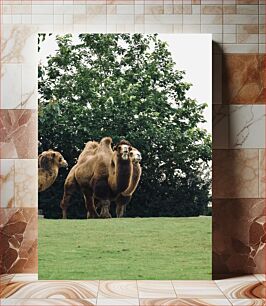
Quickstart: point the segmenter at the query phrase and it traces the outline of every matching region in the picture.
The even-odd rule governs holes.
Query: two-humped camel
[[[41,192],[49,188],[55,181],[58,175],[59,169],[61,167],[67,167],[68,165],[66,161],[60,153],[56,151],[50,150],[41,153],[38,157],[38,192]]]
[[[76,165],[71,169],[65,182],[63,198],[61,202],[61,206],[63,214],[63,218],[67,218],[67,208],[69,207],[71,198],[74,192],[79,190],[84,194],[85,204],[87,211],[87,218],[95,218],[99,217],[95,207],[96,202],[101,209],[100,217],[105,218],[111,217],[109,211],[110,201],[115,201],[117,206],[117,217],[122,217],[124,212],[125,205],[129,202],[139,182],[141,174],[141,167],[139,163],[141,159],[141,155],[138,150],[132,147],[129,142],[122,140],[112,149],[111,145],[113,140],[109,137],[105,137],[99,143],[94,141],[88,142],[79,157]]]

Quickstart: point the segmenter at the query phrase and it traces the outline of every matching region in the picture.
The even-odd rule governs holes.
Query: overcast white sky
[[[176,63],[176,68],[179,70],[183,70],[186,72],[185,81],[193,84],[193,85],[188,92],[187,96],[196,100],[200,103],[207,103],[208,107],[204,113],[207,123],[201,126],[208,130],[211,134],[212,126],[212,65],[212,38],[211,34],[159,34],[160,39],[167,42],[169,46],[169,50],[172,54],[173,59]],[[45,41],[42,43],[39,55],[40,60],[44,63],[46,62],[46,57],[51,54],[55,53],[57,46],[55,39],[56,33],[54,35],[47,37]]]

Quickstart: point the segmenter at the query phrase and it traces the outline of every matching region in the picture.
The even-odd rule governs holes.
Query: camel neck
[[[116,193],[120,193],[127,189],[128,186],[130,182],[132,171],[132,162],[131,164],[130,160],[124,160],[118,157],[116,163]]]
[[[127,189],[122,193],[122,195],[127,196],[129,196],[133,194],[136,189],[140,179],[141,173],[141,165],[140,167],[139,163],[133,163],[133,167],[132,172],[131,179]]]
[[[59,169],[57,165],[53,165],[48,171],[51,176],[57,176],[59,171]]]

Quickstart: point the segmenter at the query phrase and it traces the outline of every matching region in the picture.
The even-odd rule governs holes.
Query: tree
[[[199,124],[205,121],[203,111],[207,105],[198,103],[186,95],[190,85],[183,80],[185,72],[178,71],[165,42],[161,41],[157,35],[129,34],[81,34],[78,42],[73,42],[72,35],[56,36],[58,50],[54,56],[49,56],[47,65],[39,64],[39,137],[44,149],[59,149],[72,167],[85,144],[89,140],[99,140],[105,136],[111,136],[115,142],[122,138],[129,140],[143,155],[143,173],[140,184],[127,210],[127,216],[194,216],[204,213],[209,200],[210,178],[208,169],[211,156],[211,139],[206,130],[199,128]],[[61,172],[58,181],[50,190],[40,195],[39,201],[47,216],[59,217],[60,213],[59,202],[62,196],[64,180],[68,172]],[[85,217],[85,211],[80,197],[73,207],[72,217]]]

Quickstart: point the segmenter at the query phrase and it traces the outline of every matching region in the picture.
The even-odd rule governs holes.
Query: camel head
[[[53,166],[55,165],[59,167],[59,168],[62,167],[66,168],[68,165],[67,161],[63,158],[62,154],[56,151],[50,150],[49,150],[41,153],[38,158],[39,166],[40,167],[45,169],[48,170]]]
[[[131,144],[127,141],[125,140],[121,140],[118,144],[114,146],[113,150],[116,151],[118,156],[122,158],[120,159],[127,160],[129,159],[129,155],[132,149],[132,148]]]
[[[137,164],[138,163],[142,160],[142,158],[141,154],[137,149],[133,147],[130,153],[129,152],[129,156],[133,163]]]

